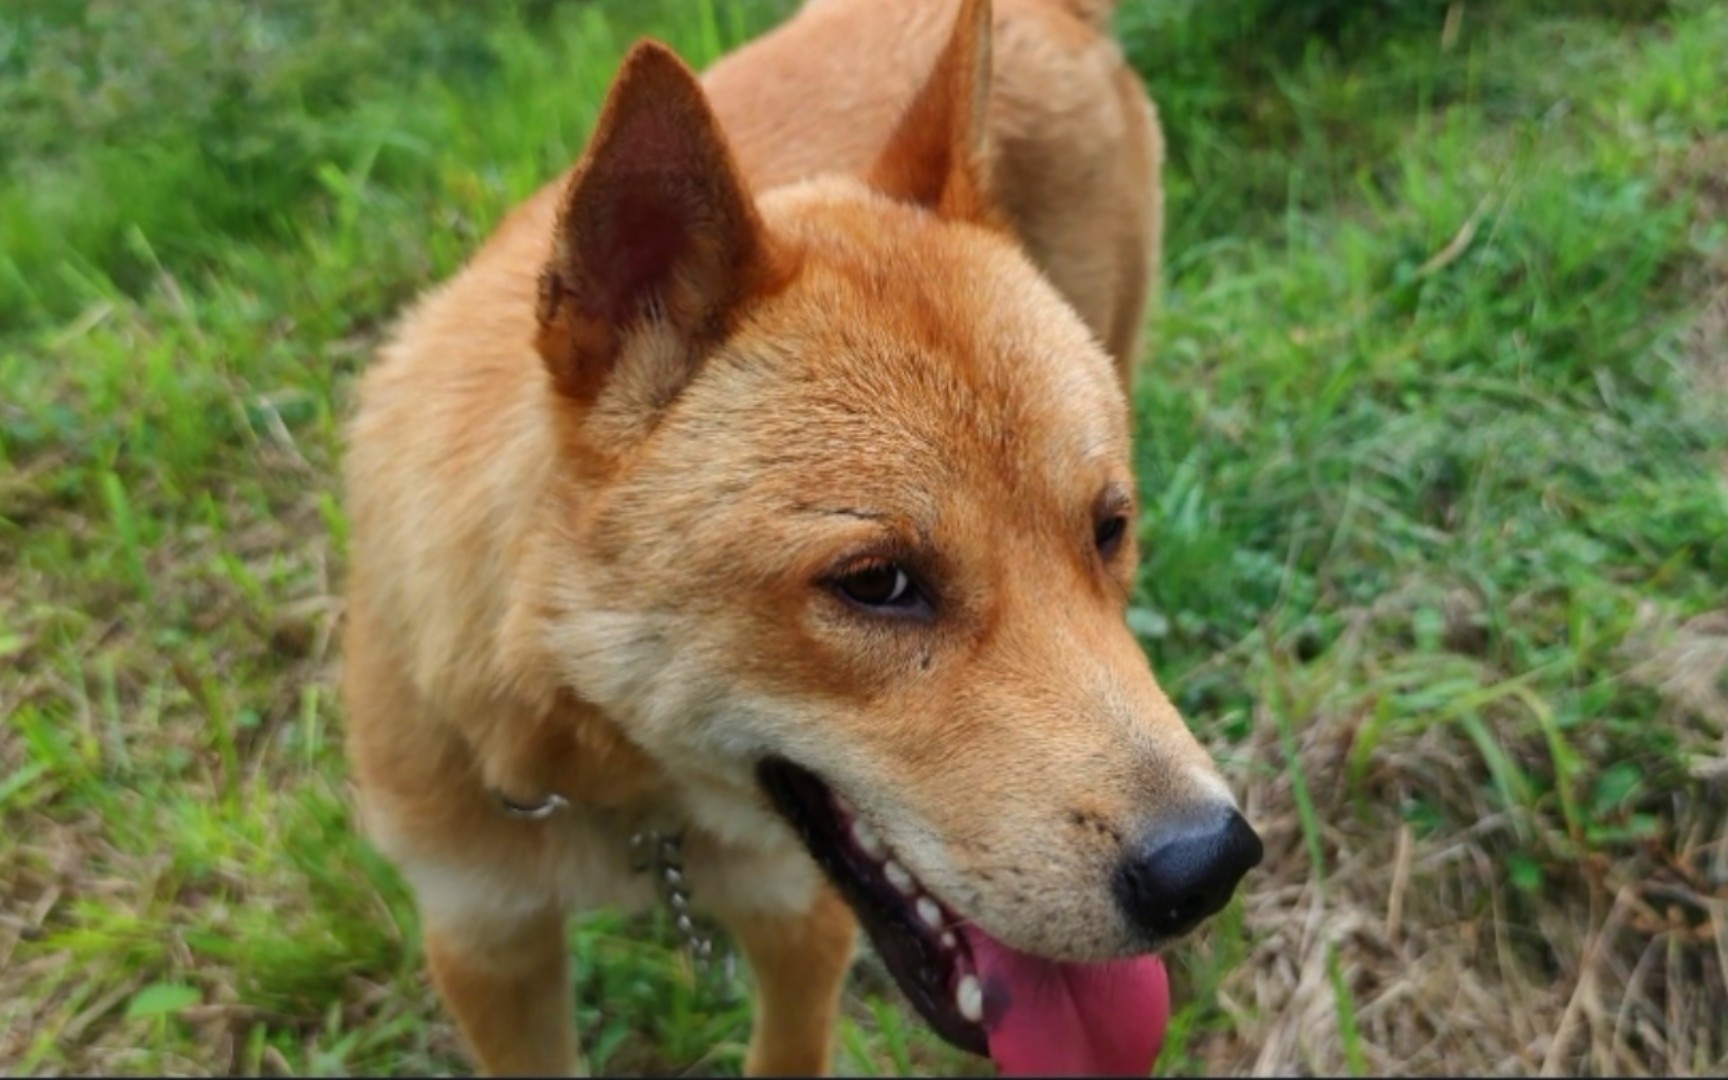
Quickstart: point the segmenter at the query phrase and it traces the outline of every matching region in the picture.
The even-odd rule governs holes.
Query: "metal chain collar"
[[[544,820],[556,812],[568,806],[568,802],[563,796],[552,793],[536,804],[522,804],[513,801],[499,791],[494,797],[506,815],[519,820],[535,821]]]
[[[690,892],[684,877],[681,834],[664,834],[652,829],[645,829],[632,835],[630,842],[632,870],[638,873],[652,872],[664,900],[672,911],[675,925],[699,971],[706,971],[712,960],[713,940],[696,926],[690,903]]]
[[[631,836],[630,843],[633,871],[652,873],[663,899],[673,913],[674,925],[681,937],[699,978],[706,978],[718,974],[722,991],[728,994],[735,988],[736,954],[728,950],[719,967],[715,966],[715,939],[699,925],[691,906],[691,893],[684,873],[682,849],[683,833],[665,833],[652,829],[642,829]]]
[[[682,851],[682,832],[666,833],[645,827],[630,837],[631,869],[639,873],[651,872],[663,899],[672,912],[675,926],[699,978],[715,974],[715,940],[698,923],[691,904],[691,893],[685,878]],[[505,815],[524,821],[542,821],[569,806],[568,800],[554,792],[535,804],[516,803],[500,793],[494,795]],[[736,954],[728,950],[719,968],[722,992],[730,997],[736,986]]]

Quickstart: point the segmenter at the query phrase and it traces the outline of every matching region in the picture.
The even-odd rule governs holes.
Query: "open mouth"
[[[782,759],[768,759],[759,766],[759,778],[768,795],[853,910],[903,994],[938,1035],[959,1048],[993,1059],[1001,1075],[1147,1075],[1156,1059],[1170,1017],[1167,972],[1156,954],[1092,963],[1057,962],[1018,951],[960,917],[926,889],[842,797],[810,771]]]
[[[958,919],[945,905],[929,894],[871,830],[815,775],[782,759],[771,759],[761,765],[758,776],[777,808],[795,827],[804,843],[853,910],[900,989],[936,1033],[959,1048],[988,1057],[983,989],[965,938],[958,931]]]

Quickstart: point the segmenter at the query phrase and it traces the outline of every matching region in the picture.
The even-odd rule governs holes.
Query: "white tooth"
[[[917,899],[916,910],[919,916],[931,929],[940,930],[942,926],[942,918],[940,910],[936,903],[928,896]]]
[[[848,800],[842,795],[835,791],[832,795],[833,801],[838,809],[849,816],[854,815],[854,809]]]
[[[883,873],[892,886],[904,895],[911,896],[916,892],[916,883],[908,871],[891,858],[883,863]]]
[[[949,931],[944,931],[941,936],[941,944],[944,949],[951,950],[957,948],[957,940],[953,932]]]
[[[983,1006],[981,985],[975,975],[968,974],[961,978],[956,988],[956,1004],[962,1016],[971,1023],[981,1023],[983,1018],[982,1011]]]
[[[886,849],[876,831],[861,819],[855,819],[852,825],[852,838],[865,855],[874,860],[880,860],[886,855]]]

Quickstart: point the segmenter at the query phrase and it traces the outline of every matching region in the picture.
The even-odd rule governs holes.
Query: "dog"
[[[360,382],[344,466],[350,538],[342,686],[361,823],[414,890],[432,980],[484,1071],[558,1074],[580,1066],[563,932],[568,911],[605,905],[693,904],[729,932],[753,973],[756,1012],[745,1067],[752,1074],[826,1072],[843,983],[861,924],[901,990],[937,1034],[1012,1073],[1148,1073],[1163,1034],[1169,988],[1157,951],[1224,905],[1262,850],[1211,759],[1163,692],[1123,618],[1138,555],[1128,393],[1158,253],[1160,136],[1151,103],[1108,34],[1105,0],[883,0],[812,0],[786,23],[696,76],[666,47],[644,41],[626,56],[581,161],[510,214],[461,272],[417,303]]]

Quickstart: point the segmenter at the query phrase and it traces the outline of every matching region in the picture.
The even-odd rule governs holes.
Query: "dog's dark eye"
[[[1097,523],[1095,527],[1095,543],[1100,556],[1107,562],[1113,559],[1121,547],[1128,523],[1126,516],[1118,514],[1107,517]]]
[[[833,587],[843,598],[860,607],[886,614],[922,615],[928,612],[928,603],[911,576],[897,564],[890,562],[868,564],[834,579]]]

